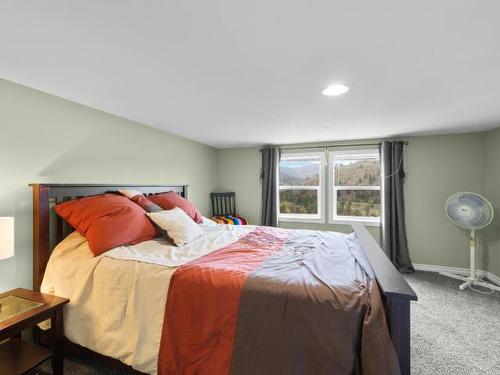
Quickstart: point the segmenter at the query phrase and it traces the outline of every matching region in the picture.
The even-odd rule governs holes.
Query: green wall
[[[471,191],[484,195],[485,189],[486,168],[485,161],[485,146],[486,138],[484,133],[470,133],[468,134],[415,137],[409,138],[410,143],[407,149],[407,177],[405,187],[405,196],[408,241],[412,259],[415,263],[467,268],[469,263],[468,232],[459,228],[449,221],[444,211],[444,205],[446,200],[452,193],[460,191]],[[479,267],[484,267],[482,249],[479,249]]]
[[[486,152],[487,179],[486,182],[486,193],[488,198],[492,203],[495,210],[495,216],[492,224],[488,229],[488,240],[485,246],[486,247],[485,256],[489,271],[495,275],[500,277],[500,128],[488,133],[487,139]]]
[[[494,141],[486,132],[448,135],[408,137],[409,143],[406,156],[407,179],[405,187],[407,228],[410,251],[414,263],[467,268],[468,264],[468,253],[467,232],[458,228],[447,219],[444,210],[444,204],[448,196],[457,191],[470,191],[486,194],[486,143]],[[260,154],[256,148],[217,150],[218,170],[218,190],[235,190],[240,213],[258,223],[260,216],[260,184],[257,177],[260,170]],[[331,230],[346,232],[350,231],[350,226],[323,224],[307,224],[283,222],[279,226],[290,228],[305,228]],[[491,266],[495,256],[499,256],[500,252],[483,252],[482,246],[479,252],[479,267],[495,269]],[[496,152],[496,160],[500,160],[500,136],[497,131],[497,146],[492,154]],[[378,227],[368,227],[375,238],[379,238]],[[500,189],[497,187],[497,207],[500,206]],[[497,173],[496,186],[500,186],[500,174]],[[484,244],[485,233],[480,234]],[[493,163],[493,167],[498,171],[499,166]],[[497,276],[500,271],[496,268]],[[498,240],[495,245],[500,246]],[[495,160],[495,155],[490,156]]]
[[[258,148],[250,148],[228,149],[217,150],[217,191],[232,191],[236,192],[236,199],[237,211],[248,220],[252,224],[260,224],[261,212],[261,184],[260,179],[261,159],[261,155]]]
[[[4,80],[0,81],[0,216],[16,216],[15,257],[0,262],[0,291],[15,287],[31,287],[32,279],[32,197],[28,183],[33,182],[171,184],[189,184],[189,198],[207,215],[209,208],[209,193],[216,187],[216,149],[135,123],[56,97],[27,88]]]

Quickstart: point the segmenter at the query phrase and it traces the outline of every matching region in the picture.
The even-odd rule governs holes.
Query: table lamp
[[[6,259],[12,257],[14,254],[14,217],[0,217],[0,260]]]

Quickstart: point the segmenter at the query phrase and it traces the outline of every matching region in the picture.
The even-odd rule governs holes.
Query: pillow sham
[[[135,190],[123,189],[119,189],[118,192],[128,198],[131,199],[136,196],[139,195],[144,195],[139,191]]]
[[[147,212],[154,212],[163,211],[163,208],[149,200],[146,196],[145,196],[141,194],[139,195],[135,195],[134,197],[130,198],[133,202],[137,204]]]
[[[164,209],[151,201],[145,196],[141,192],[134,190],[118,190],[118,192],[131,200],[142,208],[147,212],[154,212],[161,211]]]
[[[69,223],[72,227],[87,238],[91,252],[97,256],[117,246],[134,244],[155,238],[159,233],[147,217],[144,210],[126,197],[114,194],[105,194],[100,196],[87,197],[61,203],[55,207],[56,213]]]
[[[181,209],[193,220],[198,224],[202,222],[202,216],[199,210],[190,202],[176,193],[174,192],[167,192],[148,196],[148,199],[154,203],[160,206],[165,210],[170,210],[176,207]]]
[[[163,208],[150,201],[149,199],[140,192],[135,190],[119,190],[119,193],[124,195],[132,201],[137,204],[143,209],[147,212],[156,212],[163,211]],[[173,242],[166,231],[158,226],[153,222],[164,239],[169,242]]]
[[[174,209],[155,212],[146,213],[151,219],[154,222],[161,228],[165,230],[176,246],[182,246],[202,236],[204,232],[180,207],[172,208]]]

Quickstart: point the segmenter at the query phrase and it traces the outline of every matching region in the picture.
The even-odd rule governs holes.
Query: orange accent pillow
[[[65,202],[55,206],[56,213],[64,219],[81,234],[85,236],[89,243],[90,250],[97,256],[117,246],[134,244],[155,238],[159,233],[142,208],[124,196],[112,194],[106,194],[97,196],[83,198]]]
[[[197,223],[202,223],[202,216],[199,210],[190,202],[178,194],[174,192],[167,192],[148,196],[147,198],[154,203],[160,206],[165,210],[169,210],[178,207],[184,211],[187,215]]]

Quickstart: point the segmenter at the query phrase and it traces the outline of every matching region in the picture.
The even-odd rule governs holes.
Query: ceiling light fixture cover
[[[323,96],[337,96],[342,95],[346,93],[350,90],[350,87],[344,84],[332,84],[322,91]]]

